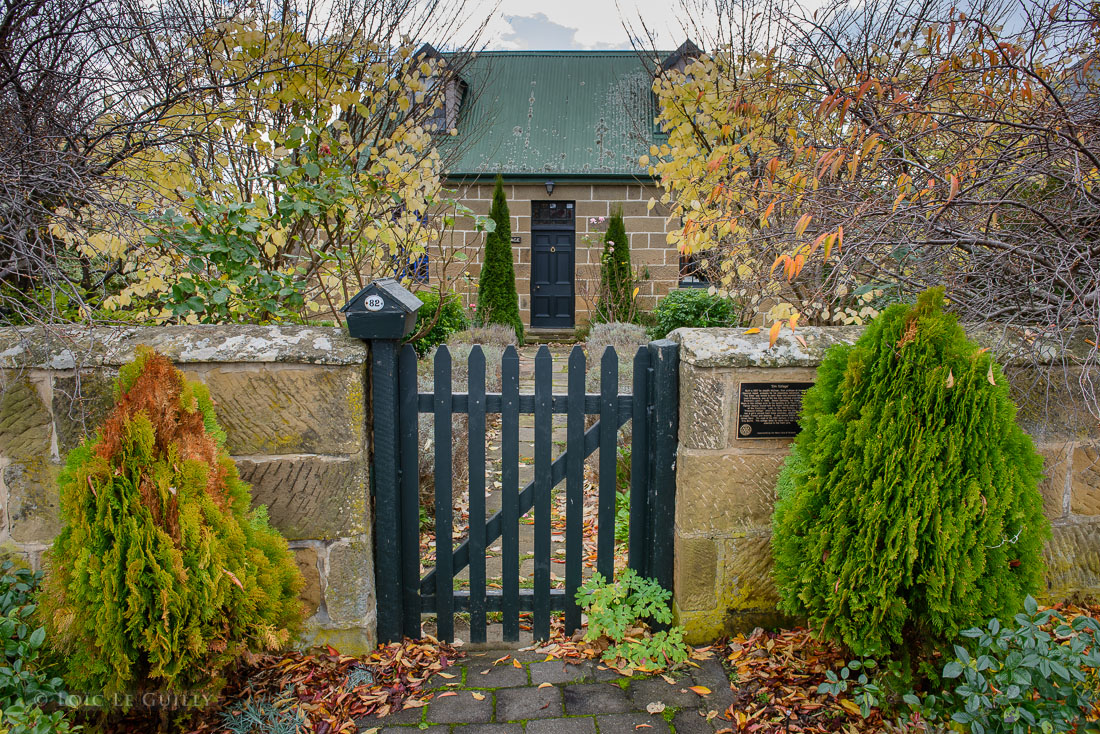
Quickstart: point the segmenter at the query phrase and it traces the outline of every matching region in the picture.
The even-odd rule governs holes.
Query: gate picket
[[[403,606],[401,628],[404,636],[414,639],[421,637],[421,625],[419,576],[420,572],[419,525],[418,408],[417,354],[411,345],[405,345],[401,350],[399,361],[399,414],[401,518],[401,565]]]
[[[468,393],[469,397],[468,440],[469,542],[471,557],[469,574],[471,641],[475,643],[486,642],[485,483],[485,357],[480,345],[473,345],[468,360]]]
[[[630,519],[628,546],[628,567],[642,575],[646,575],[648,511],[648,475],[646,470],[649,460],[647,401],[650,358],[648,348],[644,346],[639,348],[634,358],[632,394],[635,398],[632,407],[631,440]]]
[[[535,525],[534,546],[534,582],[535,602],[533,630],[536,639],[548,639],[550,627],[550,563],[551,545],[550,541],[551,477],[551,436],[553,415],[551,411],[552,391],[552,358],[548,348],[544,345],[539,348],[535,361],[534,464],[535,486],[534,521]]]
[[[454,638],[453,624],[454,598],[452,535],[453,528],[452,451],[451,358],[447,346],[440,346],[436,352],[434,364],[434,433],[435,465],[434,469],[435,489],[435,556],[436,564],[435,600],[437,619],[437,630],[441,639],[450,640]]]
[[[600,419],[598,507],[597,570],[605,580],[613,580],[614,571],[615,517],[617,451],[617,439],[618,427],[615,419],[618,394],[618,358],[613,346],[608,346],[603,355],[601,366],[600,391]]]
[[[519,400],[519,357],[515,346],[508,346],[504,353],[502,363],[502,534],[502,576],[503,636],[506,641],[515,641],[519,639],[519,588],[518,584],[519,564],[518,527],[519,488],[518,465]]]
[[[583,451],[584,435],[584,402],[586,371],[586,361],[583,348],[578,345],[571,350],[568,365],[567,462],[566,471],[566,566],[565,583],[566,589],[565,630],[568,635],[579,628],[581,623],[581,611],[576,602],[576,592],[581,583],[583,546],[583,508],[584,455]]]

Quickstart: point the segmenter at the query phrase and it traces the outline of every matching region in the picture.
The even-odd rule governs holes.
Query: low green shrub
[[[278,649],[288,644],[300,625],[302,579],[285,540],[269,526],[264,507],[253,508],[250,493],[227,452],[206,386],[186,379],[165,357],[140,346],[135,361],[122,367],[115,388],[116,405],[94,436],[69,453],[59,482],[62,528],[52,547],[39,609],[54,648],[65,657],[67,683],[83,691],[110,694],[143,690],[216,691],[224,683],[223,671],[247,653]]]
[[[51,674],[44,662],[46,630],[35,623],[34,615],[36,607],[34,596],[37,592],[43,574],[14,566],[11,561],[4,561],[0,567],[0,637],[4,647],[4,657],[0,665],[0,731],[12,734],[31,734],[73,731],[61,710],[47,713],[43,704],[59,704],[66,694],[61,679]]]
[[[653,339],[661,339],[677,328],[733,327],[740,324],[741,308],[735,301],[718,295],[712,295],[705,289],[686,288],[673,290],[659,300],[653,312],[654,325],[649,328],[649,336]]]
[[[830,348],[818,370],[816,384],[804,395],[800,431],[780,478],[773,522],[774,576],[783,612],[809,618],[810,626],[859,655],[907,661],[914,674],[931,653],[947,648],[962,630],[991,617],[1009,618],[1043,580],[1042,542],[1049,533],[1038,488],[1042,463],[1030,439],[1017,424],[1007,380],[992,356],[969,340],[953,316],[942,311],[943,290],[925,292],[914,307],[892,305],[869,325],[856,344]]]
[[[969,650],[963,645],[955,645],[955,657],[943,667],[942,676],[945,681],[956,681],[952,689],[923,700],[911,693],[904,699],[932,723],[955,728],[960,725],[973,734],[1022,734],[1096,731],[1095,724],[1087,719],[1100,700],[1097,673],[1100,668],[1100,622],[1086,615],[1078,616],[1070,623],[1055,609],[1039,610],[1035,600],[1028,595],[1023,613],[1015,615],[1015,626],[1005,626],[995,617],[983,628],[977,627],[962,631],[962,636],[973,641]]]
[[[458,293],[449,292],[444,295],[442,308],[440,311],[440,293],[435,289],[416,293],[423,304],[417,312],[417,319],[411,342],[419,355],[423,356],[437,346],[446,342],[452,334],[463,331],[471,325],[463,305],[461,297]]]
[[[672,594],[653,580],[642,577],[631,569],[625,569],[614,582],[606,582],[601,574],[596,573],[577,590],[577,601],[584,609],[589,622],[585,637],[588,642],[602,640],[608,644],[602,656],[603,660],[621,669],[663,669],[686,662],[691,650],[683,640],[683,627],[673,627],[653,633],[649,628],[650,621],[664,626],[672,622],[672,614],[668,603]]]

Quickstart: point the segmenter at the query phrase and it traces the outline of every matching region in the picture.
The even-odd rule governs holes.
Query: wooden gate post
[[[383,278],[367,285],[343,307],[350,336],[369,341],[371,397],[368,410],[372,441],[372,457],[370,467],[371,492],[374,499],[374,530],[377,615],[376,624],[378,640],[382,642],[398,641],[402,638],[404,616],[402,547],[403,525],[400,462],[399,359],[400,340],[412,331],[421,302],[410,292],[391,278]]]
[[[371,340],[371,378],[373,453],[370,476],[372,493],[375,499],[375,567],[377,610],[377,633],[380,643],[401,640],[403,602],[401,580],[401,551],[399,529],[401,524],[399,456],[398,395],[398,342],[394,340]]]
[[[678,345],[671,340],[663,339],[649,343],[653,379],[651,384],[652,408],[649,429],[649,447],[653,458],[647,520],[649,535],[649,552],[648,575],[670,591],[673,587],[673,559],[677,448],[678,444],[679,384],[679,362]]]

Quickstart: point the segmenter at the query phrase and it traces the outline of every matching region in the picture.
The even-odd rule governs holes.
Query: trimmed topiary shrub
[[[465,311],[460,294],[449,292],[444,295],[442,309],[440,309],[440,293],[436,289],[416,293],[423,304],[417,312],[417,319],[413,338],[411,342],[419,355],[422,356],[438,345],[446,342],[450,335],[468,329],[470,322]]]
[[[482,324],[497,323],[511,326],[522,344],[524,335],[523,327],[519,314],[511,240],[510,215],[503,189],[502,177],[498,174],[489,216],[495,222],[495,230],[487,235],[482,266],[479,279],[477,311],[478,321]]]
[[[634,274],[631,265],[629,242],[621,208],[611,216],[605,235],[600,267],[600,285],[599,300],[594,316],[594,322],[632,322],[635,310],[634,295]]]
[[[661,339],[675,329],[684,327],[693,328],[730,327],[740,325],[740,307],[734,301],[715,294],[711,294],[705,289],[684,288],[671,291],[658,302],[653,314],[654,325],[648,330],[651,339]]]
[[[287,644],[300,626],[302,580],[284,539],[269,526],[264,508],[252,509],[250,493],[224,447],[225,435],[219,427],[205,386],[186,380],[165,357],[140,347],[135,361],[121,368],[115,389],[116,405],[94,437],[69,453],[59,483],[63,527],[50,552],[40,610],[52,644],[67,658],[66,681],[79,690],[112,693],[145,689],[208,690],[220,688],[222,670],[247,652],[277,649]]]
[[[892,305],[873,321],[856,344],[832,347],[819,367],[817,383],[804,397],[800,433],[778,482],[779,497],[773,519],[775,578],[784,612],[809,617],[810,626],[849,647],[857,655],[898,655],[912,662],[932,648],[942,648],[962,630],[993,616],[1007,621],[1039,587],[1042,572],[1041,545],[1049,530],[1038,489],[1043,464],[1029,437],[1014,422],[1016,412],[1004,374],[991,356],[968,339],[952,315],[942,312],[942,289],[924,293],[915,306]]]

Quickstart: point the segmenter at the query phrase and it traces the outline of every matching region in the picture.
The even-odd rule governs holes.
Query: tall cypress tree
[[[943,647],[963,629],[994,617],[1009,619],[1040,586],[1043,568],[1040,546],[1049,532],[1038,487],[1043,465],[1029,438],[1017,424],[1006,378],[991,356],[968,339],[952,315],[942,312],[942,288],[923,293],[915,306],[893,305],[876,318],[853,346],[833,346],[819,368],[816,385],[805,394],[800,433],[780,478],[773,526],[775,578],[785,612],[809,617],[810,625],[862,655],[924,653],[928,647]]]
[[[621,208],[611,216],[604,238],[604,247],[601,259],[601,273],[600,302],[597,308],[597,319],[606,322],[632,320],[633,285],[634,281],[630,257],[629,240],[625,230],[625,225]]]
[[[479,283],[477,318],[482,323],[497,323],[512,326],[520,343],[523,343],[524,330],[519,313],[511,240],[510,215],[503,189],[502,177],[498,174],[489,215],[497,227],[487,237]]]

